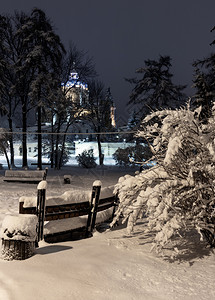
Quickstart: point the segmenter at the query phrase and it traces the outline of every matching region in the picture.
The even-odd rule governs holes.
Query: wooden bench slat
[[[99,200],[99,205],[112,202],[115,202],[116,199],[115,196],[111,196],[113,197],[110,197],[102,199]]]
[[[74,211],[69,211],[53,213],[46,213],[45,216],[45,220],[48,221],[62,219],[72,218],[82,216],[87,215],[89,214],[89,210],[79,210],[75,211],[73,210]]]
[[[114,207],[114,203],[108,203],[110,204],[100,205],[98,207],[97,212],[99,212],[105,210],[109,208]]]
[[[80,210],[86,208],[87,210],[90,206],[89,201],[87,201],[85,202],[74,203],[68,204],[52,205],[47,205],[46,207],[46,211],[47,213],[51,213],[53,211],[57,212],[58,211],[65,211],[69,210],[67,211],[74,210]]]

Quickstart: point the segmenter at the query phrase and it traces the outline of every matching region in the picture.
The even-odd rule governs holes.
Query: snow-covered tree
[[[119,206],[114,220],[112,226],[123,215],[124,221],[128,220],[127,227],[131,233],[137,219],[146,216],[148,220],[148,229],[156,233],[154,239],[155,244],[158,248],[162,248],[176,234],[180,235],[182,230],[187,230],[194,228],[202,235],[206,237],[211,246],[215,246],[215,191],[214,187],[215,179],[215,104],[213,107],[212,114],[206,125],[198,118],[201,113],[201,107],[193,111],[189,108],[189,103],[187,107],[176,110],[169,110],[157,111],[147,116],[143,121],[142,126],[137,136],[147,138],[150,144],[156,163],[151,169],[146,170],[135,176],[126,175],[125,177],[120,178],[115,190],[119,197]],[[154,118],[159,121],[158,123],[150,122]]]
[[[20,117],[22,124],[22,167],[28,167],[27,154],[27,137],[28,113],[32,108],[32,104],[29,97],[30,89],[34,71],[31,66],[31,65],[26,63],[26,53],[28,53],[28,49],[24,46],[25,42],[25,37],[21,34],[23,26],[25,25],[29,18],[29,16],[23,12],[15,12],[14,16],[10,16],[13,28],[11,35],[8,40],[10,48],[9,50],[14,59],[12,66],[14,72],[15,78],[15,82],[12,88],[13,93],[18,99],[21,111]]]
[[[158,61],[149,59],[144,61],[145,66],[136,70],[136,73],[142,75],[142,78],[139,78],[128,79],[126,80],[135,85],[130,96],[129,104],[136,104],[139,106],[141,117],[145,117],[149,113],[157,109],[173,108],[177,108],[185,103],[185,96],[183,91],[186,86],[179,85],[175,85],[172,81],[173,76],[170,72],[171,64],[171,60],[170,56],[160,56]]]
[[[33,105],[35,105],[37,109],[38,141],[38,167],[42,169],[42,138],[41,134],[42,110],[46,105],[46,100],[47,86],[49,82],[54,80],[56,84],[60,85],[57,81],[59,77],[61,62],[63,54],[65,51],[58,35],[54,31],[50,21],[48,19],[42,10],[34,8],[31,13],[31,14],[20,28],[17,34],[23,39],[23,48],[26,50],[23,54],[24,60],[23,69],[28,68],[32,69],[32,76],[29,95]]]
[[[16,26],[18,26],[19,18],[18,13],[13,19],[8,16],[0,16],[0,111],[1,115],[6,116],[8,123],[8,128],[11,133],[8,138],[9,138],[10,150],[10,162],[12,167],[14,167],[14,156],[13,135],[13,131],[14,121],[17,109],[20,98],[16,95],[14,87],[17,81],[15,70],[15,65],[22,48],[22,43],[15,35],[16,30]]]

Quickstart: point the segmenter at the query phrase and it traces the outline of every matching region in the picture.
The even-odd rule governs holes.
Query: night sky
[[[1,2],[0,6],[2,14],[6,13],[13,14],[14,10],[22,10],[28,13],[34,6],[44,10],[53,23],[65,45],[72,41],[79,49],[88,51],[89,55],[93,57],[96,65],[96,69],[106,87],[110,86],[117,110],[117,118],[122,121],[127,119],[130,109],[126,107],[132,87],[123,79],[134,77],[136,68],[143,66],[146,59],[158,59],[159,55],[171,55],[173,67],[172,71],[174,75],[173,79],[174,83],[188,85],[187,93],[191,95],[192,75],[193,71],[192,62],[196,59],[200,59],[205,57],[215,50],[215,46],[209,46],[210,42],[215,38],[215,32],[209,33],[215,25],[215,0],[209,0],[146,0],[69,0],[52,1],[42,0],[7,0]]]

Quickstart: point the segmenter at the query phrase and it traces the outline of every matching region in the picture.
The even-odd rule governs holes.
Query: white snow
[[[46,190],[47,188],[47,181],[43,180],[41,181],[40,181],[37,187],[38,190]]]
[[[36,207],[37,203],[37,197],[35,196],[22,196],[19,198],[19,202],[23,202],[23,204],[24,202],[23,207]]]
[[[108,198],[113,196],[114,194],[113,195],[114,186],[112,185],[113,186],[106,187],[101,189],[100,198],[101,199],[103,199]]]
[[[48,244],[42,241],[34,256],[24,261],[5,261],[0,259],[0,300],[46,300],[51,299],[55,300],[68,299],[80,300],[84,299],[91,300],[195,300],[208,300],[215,299],[215,257],[213,251],[197,239],[194,234],[189,236],[180,246],[180,256],[173,257],[171,247],[165,250],[165,256],[161,257],[154,252],[150,252],[152,245],[152,232],[144,233],[145,224],[143,220],[135,226],[133,235],[127,235],[127,230],[122,225],[110,231],[95,232],[93,238],[54,244]],[[18,215],[19,198],[23,196],[36,197],[37,193],[36,185],[12,183],[5,183],[0,176],[0,228],[5,217],[10,214]],[[63,185],[60,179],[61,174],[51,177],[51,171],[48,175],[47,197],[61,195],[73,189],[86,190],[89,194],[92,188],[92,184],[95,179],[88,171],[84,173],[77,174],[72,185]],[[117,183],[117,179],[124,174],[128,173],[128,170],[117,169],[108,169],[100,175],[104,188]],[[174,244],[176,256],[177,249]],[[64,174],[69,174],[67,169]]]
[[[170,138],[168,146],[168,151],[167,149],[166,155],[164,160],[164,164],[165,163],[167,164],[171,162],[172,158],[178,151],[178,150],[181,146],[182,145],[181,142],[180,138],[177,136],[173,138]]]
[[[35,215],[31,215],[25,214],[27,215],[7,215],[3,221],[2,223],[1,234],[1,238],[8,240],[14,240],[31,241],[35,241],[36,236],[36,232],[37,218]]]
[[[57,205],[64,204],[77,203],[81,202],[90,201],[91,191],[87,191],[81,190],[73,189],[69,191],[65,191],[63,194],[59,194],[59,196],[47,196],[46,201],[46,205]],[[22,196],[19,198],[19,202],[24,202],[23,207],[35,207],[37,203],[37,197],[35,196]]]
[[[93,186],[101,186],[102,184],[103,183],[99,180],[95,180],[97,181],[94,181]]]

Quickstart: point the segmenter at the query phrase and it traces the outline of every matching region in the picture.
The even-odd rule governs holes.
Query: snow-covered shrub
[[[127,166],[131,164],[130,161],[130,147],[126,147],[125,149],[121,148],[119,148],[114,152],[113,157],[116,162],[117,165],[122,166]]]
[[[123,149],[124,148],[118,148],[113,155],[114,160],[115,160],[117,165],[123,166],[127,166],[135,164],[131,161],[137,162],[141,162],[149,159],[152,155],[152,154],[148,146],[149,145],[144,145],[138,144],[134,146],[130,146]]]
[[[76,159],[78,162],[79,166],[86,168],[95,168],[96,166],[96,158],[95,158],[93,153],[93,149],[89,149],[91,150],[85,150],[80,154],[77,156],[76,155]]]
[[[135,176],[127,176],[120,178],[114,192],[118,194],[120,202],[115,218],[112,225],[123,215],[124,221],[128,220],[127,230],[131,232],[136,221],[143,216],[143,212],[148,218],[148,229],[156,233],[154,240],[158,248],[162,247],[176,234],[180,234],[181,229],[186,230],[193,228],[199,231],[201,238],[203,233],[210,245],[215,247],[215,192],[214,188],[215,182],[215,105],[212,115],[207,124],[202,124],[198,118],[201,108],[192,112],[188,104],[187,108],[182,108],[178,110],[166,110],[154,112],[145,118],[141,128],[137,135],[141,137],[147,138],[151,145],[151,149],[156,160],[156,165],[151,168]],[[151,121],[157,119],[157,123]]]

